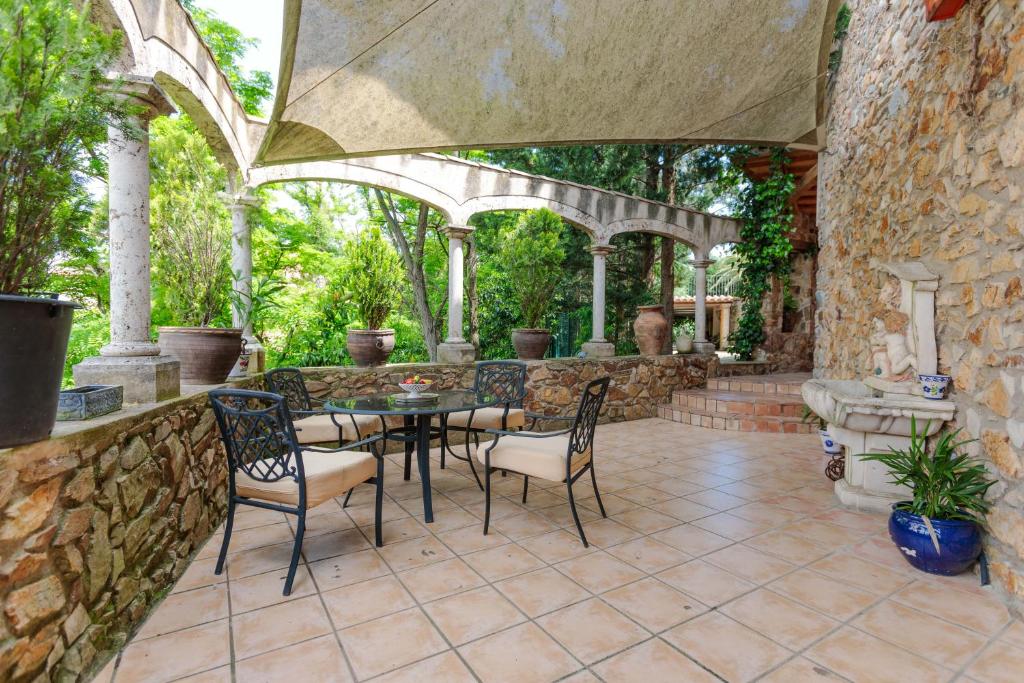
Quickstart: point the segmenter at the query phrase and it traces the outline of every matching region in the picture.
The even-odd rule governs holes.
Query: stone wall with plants
[[[995,582],[1005,589],[1018,609],[1024,604],[1024,244],[1024,9],[1017,0],[980,0],[969,3],[953,20],[927,24],[920,0],[855,1],[839,69],[831,92],[827,150],[821,154],[817,336],[815,367],[822,377],[859,378],[869,372],[868,328],[884,277],[870,261],[920,260],[941,277],[936,306],[940,372],[952,374],[955,384],[952,395],[958,406],[956,425],[978,441],[970,448],[987,461],[998,483],[992,490],[986,550]]]

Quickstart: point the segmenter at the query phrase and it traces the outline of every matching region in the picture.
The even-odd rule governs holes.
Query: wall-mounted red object
[[[966,0],[924,0],[926,11],[926,16],[928,21],[942,21],[954,17],[966,3]]]

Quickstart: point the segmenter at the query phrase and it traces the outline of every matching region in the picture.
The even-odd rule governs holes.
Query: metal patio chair
[[[228,511],[224,536],[215,571],[219,576],[222,572],[232,532],[235,509],[240,504],[297,515],[298,519],[293,550],[283,594],[290,595],[302,545],[307,510],[349,491],[363,482],[370,481],[376,485],[375,512],[375,544],[382,547],[381,515],[383,499],[384,449],[375,447],[384,437],[377,435],[334,449],[300,446],[285,397],[273,393],[232,389],[219,389],[208,392],[227,454],[229,475]],[[366,446],[369,452],[356,450]]]
[[[533,476],[550,481],[566,483],[570,508],[584,547],[589,547],[576,507],[571,485],[589,469],[597,502],[602,516],[607,517],[597,486],[593,460],[593,444],[598,416],[611,380],[606,377],[591,381],[583,391],[575,417],[538,417],[536,421],[547,420],[573,420],[569,428],[550,432],[512,431],[488,428],[487,433],[495,435],[495,440],[482,454],[477,449],[477,457],[484,466],[485,488],[485,506],[484,535],[489,531],[491,492],[491,473],[496,469],[519,473],[524,476],[523,503],[527,497],[529,477]]]
[[[384,429],[383,423],[378,417],[369,415],[333,415],[322,408],[324,400],[312,398],[307,390],[301,369],[290,367],[272,369],[265,374],[269,391],[286,398],[300,445],[330,442],[337,442],[340,448],[346,442],[359,440]]]

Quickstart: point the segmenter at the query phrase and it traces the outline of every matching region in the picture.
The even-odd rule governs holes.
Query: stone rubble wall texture
[[[0,681],[88,680],[125,642],[186,569],[192,557],[222,521],[226,510],[227,473],[225,455],[205,392],[160,404],[143,412],[113,419],[38,443],[0,451]],[[571,414],[586,381],[608,373],[613,379],[603,420],[616,421],[654,416],[658,405],[669,401],[673,390],[703,385],[718,364],[715,356],[689,356],[592,360],[567,359],[529,362],[529,409],[550,414]],[[310,390],[317,395],[339,395],[384,391],[412,372],[435,378],[441,389],[472,385],[473,365],[389,365],[381,368],[308,368]],[[243,388],[263,388],[261,377],[236,383]]]
[[[993,577],[1018,611],[1024,608],[1024,244],[1024,6],[1017,0],[984,0],[968,3],[954,20],[926,24],[920,0],[850,1],[853,16],[830,102],[827,151],[821,153],[820,217],[816,373],[829,378],[863,378],[869,369],[869,321],[885,276],[868,264],[873,257],[883,261],[920,260],[941,277],[935,305],[940,372],[953,375],[958,427],[977,440],[969,449],[986,460],[998,483],[992,490],[985,545]]]

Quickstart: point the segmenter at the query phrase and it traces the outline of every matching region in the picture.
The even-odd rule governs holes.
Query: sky
[[[248,52],[244,60],[250,69],[268,71],[273,79],[276,87],[279,65],[282,27],[283,0],[198,0],[196,4],[205,9],[213,11],[221,18],[238,28],[246,36],[258,39],[260,44]]]

